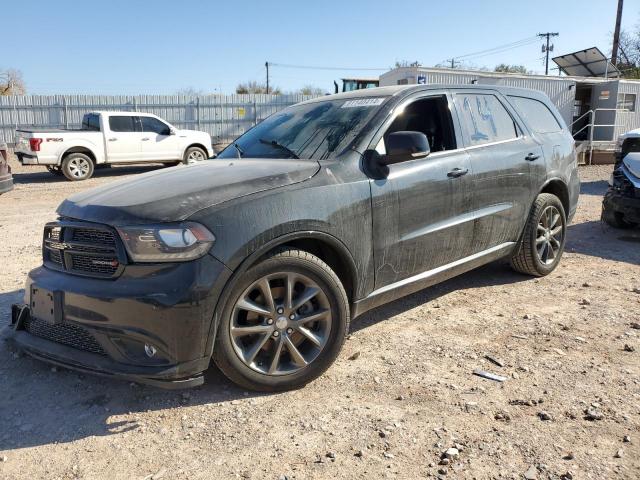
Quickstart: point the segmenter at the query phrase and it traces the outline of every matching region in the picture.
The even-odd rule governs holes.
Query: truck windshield
[[[292,106],[272,115],[240,137],[219,154],[217,158],[236,158],[240,155],[247,158],[282,158],[325,159],[334,157],[343,151],[379,109],[388,97],[363,97],[354,99],[328,100]]]

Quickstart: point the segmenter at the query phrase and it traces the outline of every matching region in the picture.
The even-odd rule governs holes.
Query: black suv
[[[232,381],[251,389],[272,391],[300,387],[323,373],[337,357],[349,329],[349,320],[372,308],[497,259],[508,256],[515,270],[535,276],[547,275],[558,265],[565,243],[566,225],[575,212],[579,188],[574,142],[558,112],[545,95],[527,90],[494,87],[420,86],[378,88],[318,98],[279,111],[237,139],[215,159],[198,165],[160,170],[71,196],[58,207],[59,220],[44,226],[43,265],[28,274],[24,305],[13,305],[11,336],[28,354],[66,367],[170,387],[200,385],[211,358]]]

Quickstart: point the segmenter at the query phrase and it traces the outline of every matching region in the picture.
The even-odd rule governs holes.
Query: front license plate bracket
[[[33,317],[49,323],[56,324],[62,323],[62,296],[61,292],[54,292],[32,285],[31,287],[30,304],[31,314]]]

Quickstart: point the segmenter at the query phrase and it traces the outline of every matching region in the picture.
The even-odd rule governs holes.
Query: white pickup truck
[[[61,129],[56,130],[42,129],[20,129],[16,130],[15,153],[22,165],[44,165],[51,173],[62,174],[69,180],[84,180],[91,177],[96,167],[113,164],[156,163],[176,164],[183,163],[192,163],[209,158],[214,154],[210,135],[205,132],[189,130],[179,130],[155,115],[135,112],[115,112],[99,111],[84,114],[82,128],[77,130]]]

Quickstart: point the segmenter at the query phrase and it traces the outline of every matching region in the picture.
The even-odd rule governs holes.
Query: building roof
[[[633,83],[640,83],[640,80],[630,79],[591,77],[570,76],[527,74],[512,73],[475,70],[469,70],[445,68],[433,67],[398,67],[382,74],[381,78],[399,70],[405,70],[417,72],[425,72],[447,74],[480,76],[492,78],[502,78],[507,77],[512,78],[535,79],[554,81],[574,81],[578,83],[604,83],[614,81],[619,81]]]

